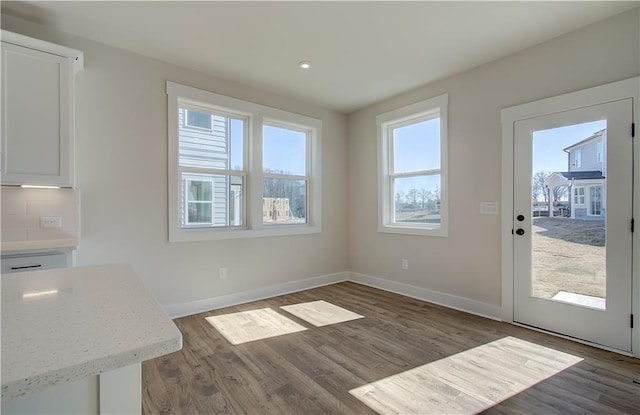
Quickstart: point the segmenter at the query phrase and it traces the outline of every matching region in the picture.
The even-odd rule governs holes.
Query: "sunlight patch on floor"
[[[471,415],[487,409],[582,361],[582,358],[541,346],[512,337],[506,337],[495,341],[351,390],[350,393],[379,414],[444,414]]]
[[[306,330],[306,328],[299,324],[280,314],[276,311],[270,308],[254,310],[222,315],[207,317],[206,320],[232,344],[235,345],[301,331]]]
[[[325,301],[320,300],[311,302],[289,305],[280,307],[280,308],[317,327],[345,322],[357,319],[364,318],[364,316],[354,313],[348,310]]]

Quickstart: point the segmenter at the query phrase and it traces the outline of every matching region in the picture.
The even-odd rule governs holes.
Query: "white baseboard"
[[[503,312],[501,307],[453,295],[394,281],[357,273],[349,272],[349,280],[353,282],[373,287],[379,289],[399,294],[431,303],[499,321],[502,321],[501,317]]]
[[[349,281],[428,302],[495,320],[501,321],[502,311],[501,307],[453,295],[394,281],[362,274],[347,271],[333,274],[314,277],[302,280],[278,284],[254,290],[230,294],[190,302],[165,305],[165,310],[172,319],[217,309],[301,291],[345,281]]]
[[[177,318],[217,309],[287,294],[345,281],[347,281],[349,276],[347,271],[338,273],[314,277],[270,286],[254,290],[230,294],[199,300],[183,303],[172,304],[164,306],[164,309],[171,318]]]

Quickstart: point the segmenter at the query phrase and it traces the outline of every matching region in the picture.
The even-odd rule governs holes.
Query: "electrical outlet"
[[[62,227],[61,218],[62,217],[56,216],[41,216],[40,219],[40,227],[43,228],[60,228]]]
[[[408,270],[409,268],[409,266],[408,259],[402,259],[402,261],[401,266],[402,270]]]
[[[220,268],[219,269],[219,279],[226,279],[227,277],[227,269],[226,267],[222,267]]]

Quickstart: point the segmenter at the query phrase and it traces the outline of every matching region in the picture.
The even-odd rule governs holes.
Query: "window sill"
[[[266,237],[281,236],[291,236],[321,233],[322,230],[320,226],[302,225],[271,225],[263,228],[255,229],[232,229],[228,228],[224,229],[198,228],[170,230],[169,238],[169,242],[203,241]]]
[[[444,237],[448,237],[448,233],[447,229],[443,227],[437,228],[429,228],[415,227],[395,225],[379,225],[378,232],[384,233],[403,234],[408,235],[427,236]]]

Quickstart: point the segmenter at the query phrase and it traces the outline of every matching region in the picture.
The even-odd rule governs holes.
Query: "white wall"
[[[57,32],[8,16],[2,16],[2,28],[81,50],[85,52],[85,69],[76,76],[76,185],[81,191],[81,240],[77,255],[77,265],[120,262],[130,263],[163,305],[181,303],[260,288],[343,271],[347,269],[346,248],[346,116],[338,113],[254,89],[87,40]],[[323,185],[323,232],[314,235],[184,243],[168,243],[167,192],[167,103],[165,91],[165,80],[173,81],[273,107],[323,119],[322,151]],[[228,279],[218,280],[218,267],[228,267]]]
[[[636,9],[463,73],[409,92],[349,115],[348,121],[349,267],[350,271],[498,306],[501,302],[500,215],[480,215],[480,201],[501,201],[501,134],[500,109],[510,106],[631,77],[640,74],[639,50],[640,46],[639,15]],[[377,233],[377,178],[376,115],[412,103],[444,93],[449,93],[449,175],[450,228],[448,238],[397,235]],[[409,259],[409,271],[401,271],[401,258]]]

